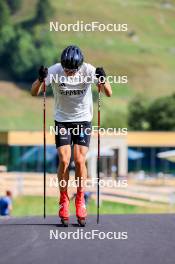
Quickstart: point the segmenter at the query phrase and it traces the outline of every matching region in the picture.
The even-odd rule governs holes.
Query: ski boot
[[[76,197],[75,201],[76,211],[76,215],[79,226],[84,227],[86,224],[86,217],[87,215],[85,201],[84,196],[84,192],[82,192],[78,191]]]
[[[67,192],[60,192],[60,201],[59,203],[60,207],[59,212],[59,216],[64,227],[68,227],[69,219],[69,198]]]

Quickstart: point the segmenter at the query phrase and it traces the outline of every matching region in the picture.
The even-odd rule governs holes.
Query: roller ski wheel
[[[69,223],[69,219],[67,219],[61,218],[61,222],[64,227],[68,227]]]
[[[77,221],[80,227],[85,227],[86,225],[86,219],[78,218],[77,217]]]

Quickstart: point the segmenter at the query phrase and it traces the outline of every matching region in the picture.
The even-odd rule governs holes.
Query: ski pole
[[[98,84],[98,149],[97,166],[97,225],[99,222],[100,206],[100,184],[99,186],[100,178],[100,113],[101,99],[101,95],[100,84]]]
[[[44,154],[43,152],[44,156],[44,164],[43,162],[44,168],[44,210],[43,215],[45,219],[46,215],[46,84],[44,79],[43,94],[43,135],[44,139],[43,137],[44,147]]]

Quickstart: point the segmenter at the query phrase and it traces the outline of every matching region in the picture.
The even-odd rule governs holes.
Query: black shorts
[[[76,144],[89,147],[90,140],[91,134],[91,122],[84,121],[82,122],[59,122],[55,121],[55,138],[56,148],[58,148],[61,146],[65,145],[69,145]]]

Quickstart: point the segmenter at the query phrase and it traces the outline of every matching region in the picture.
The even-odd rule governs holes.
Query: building
[[[143,170],[153,174],[158,172],[171,173],[175,174],[175,164],[163,159],[159,159],[157,155],[160,152],[175,149],[175,132],[128,132],[127,136],[117,135],[101,135],[101,160],[100,167],[101,173],[107,176],[115,175],[118,176],[123,176],[127,175],[128,171],[136,171]],[[43,167],[43,157],[42,155],[43,151],[42,147],[43,143],[43,135],[41,131],[34,131],[29,132],[25,131],[12,131],[8,132],[0,132],[0,165],[6,165],[8,170],[13,171],[13,170],[20,171],[42,171]],[[88,174],[92,177],[96,177],[97,163],[97,134],[93,132],[93,134],[87,159]],[[47,167],[50,172],[56,172],[57,163],[57,155],[54,144],[54,136],[47,132],[46,139],[48,148],[47,149]]]

